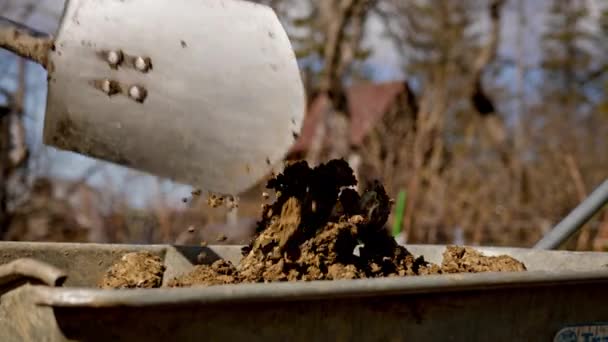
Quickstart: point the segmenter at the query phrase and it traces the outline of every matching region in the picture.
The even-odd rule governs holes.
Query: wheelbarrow
[[[133,245],[0,242],[0,341],[192,341],[197,340],[220,341],[406,341],[608,341],[608,253],[547,250],[556,247],[597,211],[608,198],[608,180],[533,249],[482,247],[477,249],[487,255],[509,255],[523,262],[528,269],[524,272],[435,275],[376,279],[225,285],[208,287],[170,288],[164,286],[171,279],[192,269],[195,264],[210,263],[220,258],[237,263],[241,256],[241,246],[209,246]],[[166,266],[163,287],[152,289],[130,289],[108,290],[96,288],[96,284],[106,270],[124,254],[136,251],[147,251],[162,258]],[[445,245],[407,245],[408,251],[439,264]],[[202,251],[206,257],[202,260],[198,258]]]
[[[608,181],[533,249],[478,247],[485,255],[506,254],[526,263],[526,272],[438,275],[377,279],[226,285],[203,288],[170,288],[106,290],[95,287],[105,270],[128,252],[147,251],[162,258],[166,267],[164,282],[186,272],[199,263],[211,263],[220,258],[236,263],[240,258],[241,246],[102,245],[93,244],[0,242],[0,341],[241,341],[390,341],[419,340],[484,341],[608,341],[608,253],[551,251],[594,213],[608,197]],[[0,46],[40,63],[48,71],[48,93],[44,140],[48,145],[132,167],[220,193],[240,193],[274,169],[299,134],[304,116],[305,98],[297,64],[287,36],[273,12],[264,7],[244,1],[68,0],[61,27],[54,40],[0,19]],[[444,246],[407,245],[410,252],[438,264]]]

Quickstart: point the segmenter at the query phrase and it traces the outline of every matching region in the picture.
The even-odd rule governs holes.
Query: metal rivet
[[[142,72],[147,72],[150,68],[150,64],[149,59],[148,59],[141,57],[137,57],[134,62],[136,69]]]
[[[107,79],[103,79],[99,84],[99,87],[102,91],[108,95],[114,95],[120,92],[120,86],[118,82]]]
[[[143,87],[135,85],[130,87],[128,92],[130,97],[136,101],[139,102],[143,102],[147,96],[147,92]]]
[[[102,81],[101,86],[101,90],[107,94],[110,94],[111,90],[111,84],[110,80],[106,79]]]
[[[107,54],[107,59],[108,63],[112,66],[116,66],[123,62],[123,55],[121,51],[109,51]]]

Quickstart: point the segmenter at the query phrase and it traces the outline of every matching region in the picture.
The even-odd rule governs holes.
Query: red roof
[[[346,95],[348,103],[348,108],[351,119],[350,134],[350,143],[353,145],[360,145],[376,124],[383,116],[394,102],[397,96],[405,90],[405,86],[404,82],[391,82],[382,84],[368,83],[363,83],[357,84],[346,89]],[[316,129],[321,121],[330,111],[330,102],[326,94],[322,93],[313,99],[309,105],[303,124],[300,136],[291,149],[289,153],[295,153],[307,151],[313,139]]]

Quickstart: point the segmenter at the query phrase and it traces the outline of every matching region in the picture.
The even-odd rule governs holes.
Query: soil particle
[[[312,169],[305,161],[289,164],[281,174],[274,176],[267,184],[267,188],[277,193],[275,203],[264,206],[255,237],[243,250],[243,259],[235,266],[221,259],[212,265],[197,266],[193,271],[171,281],[168,286],[175,287],[201,285],[205,286],[236,283],[251,283],[256,282],[330,280],[425,275],[461,272],[524,271],[525,265],[507,256],[487,257],[472,249],[460,247],[447,247],[442,265],[430,264],[421,256],[415,257],[405,247],[398,245],[385,226],[393,204],[381,183],[375,181],[361,195],[353,188],[357,183],[352,170],[344,160],[333,160]]]
[[[147,252],[135,252],[123,255],[121,259],[108,269],[100,283],[99,287],[106,289],[133,288],[157,288],[161,286],[165,267],[160,257],[151,254]]]
[[[212,208],[217,208],[223,205],[225,200],[223,196],[221,196],[214,194],[210,193],[207,198],[207,204]]]

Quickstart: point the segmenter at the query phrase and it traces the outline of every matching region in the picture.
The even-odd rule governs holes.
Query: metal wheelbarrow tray
[[[221,258],[237,263],[240,259],[240,246],[191,247],[163,245],[126,245],[0,242],[0,265],[5,265],[4,275],[0,270],[0,341],[168,341],[208,340],[213,341],[261,340],[302,341],[392,341],[417,340],[488,341],[607,341],[608,334],[608,253],[551,251],[513,248],[477,248],[487,255],[508,254],[525,263],[529,271],[512,273],[489,273],[419,276],[379,279],[228,285],[210,287],[107,290],[95,288],[105,271],[125,253],[136,251],[148,251],[162,258],[167,266],[163,283],[191,269],[202,250],[207,256],[205,263]],[[409,245],[408,249],[415,255],[424,255],[428,261],[439,263],[445,246]],[[20,259],[27,265],[7,270],[7,263]]]

